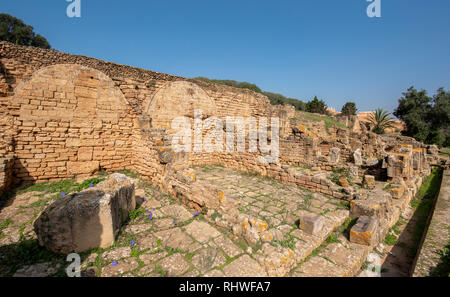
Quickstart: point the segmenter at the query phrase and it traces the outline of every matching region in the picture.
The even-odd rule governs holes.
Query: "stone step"
[[[331,243],[325,247],[316,255],[308,259],[293,271],[290,275],[297,277],[301,276],[306,277],[351,277],[356,275],[365,261],[371,249],[370,247],[349,242],[343,235],[338,237],[339,242]]]
[[[313,235],[309,234],[301,229],[296,229],[289,234],[294,237],[295,247],[294,251],[297,264],[299,263],[309,256],[316,248],[320,247],[333,232],[337,228],[341,226],[346,220],[349,216],[348,210],[337,210],[339,211],[330,212],[323,216],[324,221],[323,227],[317,234]]]

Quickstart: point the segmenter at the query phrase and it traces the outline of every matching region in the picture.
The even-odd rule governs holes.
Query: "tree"
[[[348,102],[344,104],[341,111],[343,115],[347,115],[348,116],[352,115],[356,115],[357,107],[356,109],[356,104],[353,102]]]
[[[315,96],[313,100],[306,103],[306,111],[313,113],[326,114],[327,112],[327,107],[324,101],[317,98],[317,96]]]
[[[407,92],[403,93],[403,97],[399,99],[399,104],[394,113],[395,116],[405,122],[407,128],[404,134],[413,137],[419,141],[424,142],[428,139],[430,132],[431,124],[430,126],[429,120],[431,109],[431,103],[432,99],[428,96],[425,90],[417,91],[414,87],[410,87]]]
[[[373,132],[379,134],[384,134],[385,130],[385,129],[394,127],[393,126],[394,122],[390,117],[390,113],[380,108],[375,111],[369,115],[369,119],[368,120]]]
[[[436,144],[442,147],[443,146],[447,147],[450,146],[450,92],[446,92],[443,88],[437,90],[437,94],[433,96],[432,102],[432,106],[429,113],[428,118],[431,127],[429,136],[426,142]]]
[[[20,45],[40,47],[40,48],[49,49],[50,47],[49,43],[45,38],[38,34],[36,35],[32,26],[26,25],[23,21],[8,14],[0,14],[0,40],[6,41]]]

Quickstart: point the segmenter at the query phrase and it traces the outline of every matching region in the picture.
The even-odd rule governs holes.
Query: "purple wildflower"
[[[113,261],[112,264],[112,266],[116,266],[117,265],[117,261]]]
[[[60,194],[62,195],[60,196],[65,197],[66,193],[64,192]]]
[[[129,243],[133,246],[135,245],[135,241],[133,240]]]
[[[89,183],[89,187],[94,187],[94,184],[91,183],[90,185]]]

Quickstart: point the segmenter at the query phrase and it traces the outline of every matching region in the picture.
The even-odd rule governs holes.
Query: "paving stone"
[[[174,219],[178,222],[183,222],[192,218],[192,213],[188,212],[183,206],[175,204],[165,206],[160,209],[161,212],[165,215],[170,217]]]
[[[164,251],[164,252],[149,254],[143,254],[139,256],[139,258],[145,265],[149,265],[167,256],[167,252]]]
[[[213,244],[218,247],[222,249],[228,256],[232,258],[244,252],[243,251],[242,249],[241,249],[231,241],[228,237],[224,236],[220,236],[213,241]]]
[[[324,248],[319,254],[320,257],[326,257],[332,261],[338,266],[342,268],[343,274],[342,276],[352,276],[356,274],[362,265],[367,256],[368,249],[363,247],[362,248],[352,249],[346,248],[343,244],[339,243],[331,243]]]
[[[274,214],[280,213],[279,212],[281,209],[277,207],[271,206],[270,206],[266,208],[266,210]]]
[[[106,266],[102,268],[102,274],[101,272],[102,277],[107,277],[118,276],[125,273],[135,269],[139,266],[139,264],[136,258],[132,257],[127,259],[117,260],[115,267],[112,262]]]
[[[134,225],[128,225],[123,228],[123,231],[130,233],[132,233],[136,234],[150,229],[153,226],[150,224],[138,224]]]
[[[161,206],[161,202],[153,198],[150,198],[146,196],[146,201],[145,201],[141,204],[141,208],[142,207],[146,209],[160,208]]]
[[[120,247],[118,248],[117,248],[110,250],[107,251],[102,254],[102,258],[107,261],[109,261],[120,260],[118,259],[129,257],[131,253],[131,247]]]
[[[153,249],[157,247],[157,240],[152,234],[148,232],[145,232],[141,234],[140,235],[135,241],[135,247],[140,251],[148,249]]]
[[[177,249],[185,251],[194,251],[202,246],[195,242],[179,228],[172,229],[161,231],[154,234],[157,238],[161,240],[163,246],[168,246],[174,249]]]
[[[171,228],[174,226],[174,222],[173,219],[169,218],[164,218],[162,219],[157,219],[152,221],[153,227],[153,228],[157,230],[157,231],[164,230]]]
[[[187,233],[191,235],[194,239],[202,243],[205,243],[210,240],[210,239],[215,238],[221,235],[221,233],[217,231],[214,227],[210,226],[208,223],[200,221],[193,221],[193,222],[186,226],[185,229]]]
[[[96,259],[98,255],[97,253],[94,253],[90,254],[87,258],[82,261],[81,266],[82,268],[88,266],[90,264],[95,263]]]
[[[205,277],[225,277],[225,275],[222,271],[218,270],[214,270],[210,271],[203,275]]]
[[[191,262],[199,271],[203,273],[212,269],[213,268],[220,266],[226,263],[226,259],[218,248],[207,248],[197,251],[196,253],[192,258]]]
[[[179,276],[186,272],[190,267],[189,263],[185,260],[183,255],[178,253],[176,253],[161,260],[156,264],[161,267],[167,274],[167,276]]]
[[[56,264],[49,262],[45,262],[47,263],[40,263],[27,266],[23,267],[16,271],[13,277],[46,277],[56,273],[61,266],[60,264]]]
[[[137,271],[137,274],[140,275],[144,276],[149,274],[153,272],[155,270],[156,266],[153,264],[148,264]]]
[[[194,269],[191,270],[182,275],[184,277],[198,277],[200,273],[198,270]]]
[[[316,277],[326,277],[341,276],[342,270],[336,265],[325,259],[321,257],[316,256],[311,258],[305,262],[291,274],[297,277],[301,276]]]
[[[253,259],[248,255],[243,255],[229,264],[224,267],[223,270],[224,274],[228,277],[263,277],[268,276],[264,270],[258,262]]]

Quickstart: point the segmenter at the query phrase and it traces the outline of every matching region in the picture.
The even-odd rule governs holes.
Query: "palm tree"
[[[380,108],[375,111],[369,115],[368,123],[369,123],[372,128],[371,130],[375,133],[379,134],[383,134],[385,130],[385,129],[394,127],[394,120],[389,116],[392,114]]]

